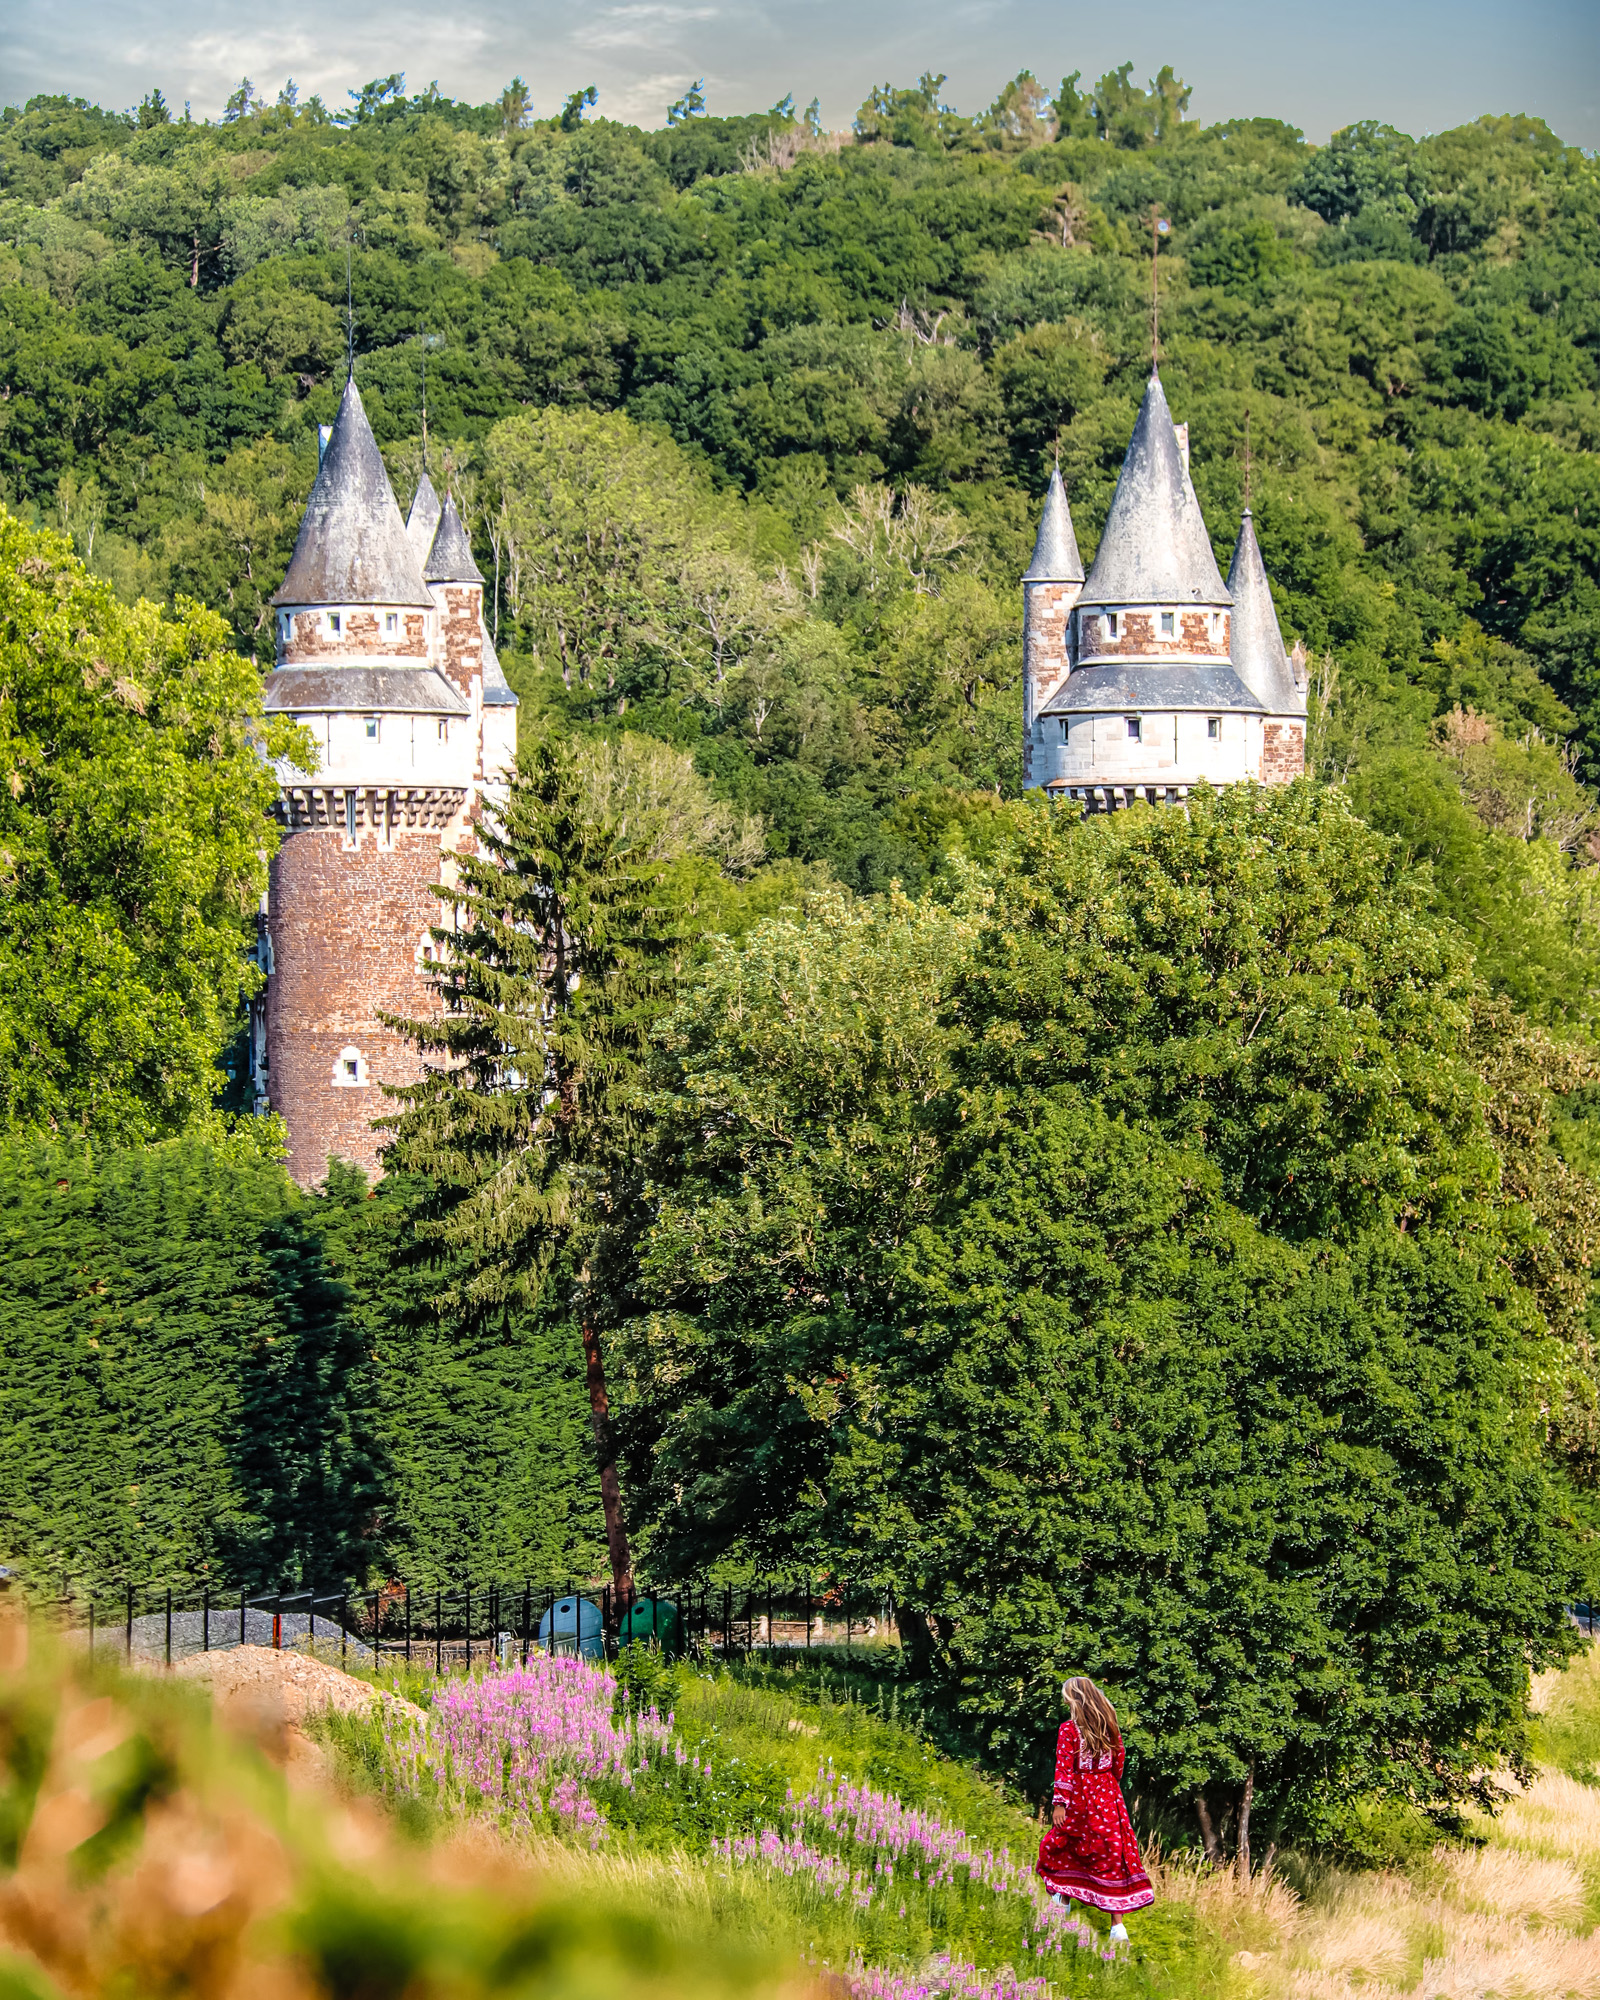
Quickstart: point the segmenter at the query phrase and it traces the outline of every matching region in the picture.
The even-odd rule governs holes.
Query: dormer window
[[[1168,611],[1160,612],[1160,632],[1163,637],[1171,637],[1175,635],[1175,613]]]

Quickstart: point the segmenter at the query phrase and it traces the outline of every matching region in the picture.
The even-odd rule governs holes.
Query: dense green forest
[[[1094,547],[1148,367],[1151,215],[1159,209],[1162,367],[1219,553],[1231,546],[1250,452],[1259,530],[1286,629],[1322,661],[1332,711],[1316,750],[1324,775],[1365,769],[1374,809],[1509,924],[1526,856],[1463,865],[1457,799],[1497,830],[1547,832],[1569,851],[1587,832],[1559,760],[1600,771],[1600,171],[1533,118],[1496,116],[1423,141],[1361,123],[1319,149],[1270,118],[1201,126],[1169,70],[1141,91],[1125,66],[1091,89],[1072,78],[1053,97],[1025,72],[973,119],[944,109],[937,78],[875,92],[843,136],[783,107],[738,119],[689,114],[648,133],[569,107],[562,120],[528,122],[523,92],[477,108],[379,79],[340,113],[241,90],[219,126],[174,121],[156,91],[129,117],[66,98],[38,99],[0,120],[0,499],[61,529],[122,596],[188,594],[224,613],[243,649],[270,655],[265,601],[281,575],[345,369],[347,264],[358,383],[404,494],[420,457],[424,377],[432,445],[467,504],[481,565],[497,582],[499,639],[520,692],[565,723],[627,723],[687,746],[724,796],[762,817],[770,847],[868,890],[921,881],[946,836],[938,786],[1017,786],[1018,594],[1037,498],[1058,453],[1086,554]],[[1415,776],[1394,777],[1457,704],[1483,719]],[[1547,911],[1556,885],[1540,877],[1526,892]]]
[[[1316,148],[1271,119],[1201,126],[1169,69],[1140,89],[1127,68],[1050,93],[1024,71],[976,118],[946,108],[937,76],[875,91],[843,135],[792,109],[717,119],[691,98],[655,133],[612,123],[580,92],[555,121],[529,121],[522,87],[475,108],[379,78],[339,111],[242,86],[217,126],[42,98],[0,117],[0,1414],[0,1537],[35,1582],[522,1574],[604,1562],[578,1323],[610,1356],[624,1494],[640,1560],[681,1576],[780,1566],[881,1581],[900,1606],[905,1672],[999,1766],[1029,1770],[1051,1680],[1080,1665],[1117,1686],[1152,1797],[1245,1781],[1298,1839],[1333,1838],[1374,1790],[1447,1815],[1525,1747],[1527,1669],[1562,1656],[1568,1601],[1596,1588],[1600,1415],[1591,1275],[1600,1246],[1595,871],[1600,831],[1600,169],[1531,118],[1499,116],[1420,141],[1367,122]],[[458,1059],[394,1106],[394,1172],[376,1192],[339,1166],[313,1197],[288,1186],[272,1125],[238,1115],[225,1080],[271,838],[257,739],[275,588],[350,364],[404,500],[426,454],[469,520],[525,745],[492,860],[466,871],[442,1046]],[[1093,553],[1156,339],[1221,560],[1248,490],[1286,633],[1313,661],[1309,777],[1081,823],[1019,794],[1020,576],[1053,463]],[[542,990],[539,925],[572,939],[584,976],[564,999]]]

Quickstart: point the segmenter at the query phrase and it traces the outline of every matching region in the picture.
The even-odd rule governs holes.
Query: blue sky
[[[1193,113],[1205,120],[1264,113],[1292,120],[1316,141],[1356,117],[1377,116],[1419,135],[1494,110],[1541,114],[1571,144],[1600,147],[1600,4],[1584,0],[1148,0],[1140,7],[1074,0],[736,0],[346,0],[273,0],[269,7],[158,0],[11,0],[0,58],[0,102],[63,89],[123,108],[156,84],[176,108],[188,99],[196,116],[213,116],[243,74],[272,96],[286,77],[340,105],[347,88],[399,68],[413,90],[435,78],[448,95],[482,100],[518,72],[532,85],[536,113],[549,114],[569,91],[596,82],[608,113],[654,126],[690,80],[703,75],[713,111],[760,109],[792,91],[800,104],[818,96],[826,123],[844,126],[873,81],[911,82],[922,69],[948,72],[947,98],[963,111],[979,109],[1024,65],[1052,85],[1071,68],[1091,78],[1130,57],[1141,80],[1168,61],[1194,86]]]

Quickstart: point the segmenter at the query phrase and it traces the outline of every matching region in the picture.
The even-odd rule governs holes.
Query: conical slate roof
[[[431,606],[420,563],[410,543],[353,378],[348,382],[308,503],[288,572],[272,600],[275,605],[371,604]]]
[[[1087,605],[1122,604],[1226,606],[1229,602],[1174,430],[1169,408],[1158,376],[1152,375],[1133,431],[1104,532],[1079,603]]]
[[[1058,467],[1053,470],[1041,518],[1031,563],[1023,578],[1023,582],[1046,581],[1083,582],[1084,572],[1065,491]]]
[[[473,559],[469,541],[453,499],[446,497],[424,570],[426,581],[430,584],[443,582],[482,583],[483,578]]]
[[[1297,689],[1283,643],[1250,509],[1245,509],[1227,583],[1233,600],[1230,656],[1235,671],[1260,700],[1269,714],[1304,714],[1305,695]]]
[[[441,508],[437,493],[426,470],[424,468],[406,519],[406,533],[419,561],[425,563],[441,514]]]

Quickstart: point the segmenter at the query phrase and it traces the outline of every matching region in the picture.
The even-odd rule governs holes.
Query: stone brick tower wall
[[[426,1017],[438,1006],[423,969],[433,950],[428,934],[444,913],[432,889],[440,878],[440,830],[433,825],[398,831],[385,846],[376,827],[359,822],[353,848],[342,826],[303,826],[286,837],[272,863],[266,928],[270,947],[267,1013],[267,1053],[271,1103],[287,1119],[290,1173],[303,1186],[322,1181],[332,1154],[377,1175],[381,1135],[372,1128],[388,1107],[381,1086],[415,1082],[422,1072],[418,1050],[379,1016]]]
[[[1023,782],[1025,789],[1036,782],[1034,769],[1035,729],[1037,715],[1070,670],[1069,637],[1072,611],[1082,585],[1073,581],[1024,581],[1024,691]]]

